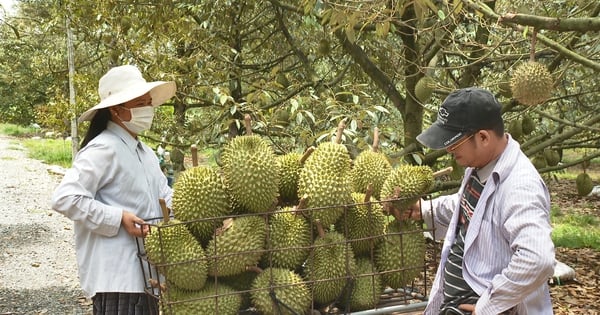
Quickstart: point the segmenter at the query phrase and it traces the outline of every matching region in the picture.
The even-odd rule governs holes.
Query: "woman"
[[[159,314],[156,300],[145,293],[144,274],[137,256],[136,237],[144,237],[148,232],[148,226],[143,224],[145,219],[162,216],[158,199],[165,199],[170,206],[172,192],[163,173],[160,169],[158,159],[152,150],[138,139],[138,134],[151,126],[155,108],[174,96],[176,89],[175,82],[146,82],[137,67],[128,65],[111,68],[99,81],[99,93],[101,102],[82,114],[79,121],[91,120],[91,124],[72,165],[55,191],[52,200],[53,209],[74,221],[75,244],[81,286],[87,297],[92,297],[94,314]]]

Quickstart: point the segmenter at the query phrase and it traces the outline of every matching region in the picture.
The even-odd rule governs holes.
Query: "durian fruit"
[[[548,166],[557,166],[560,161],[560,155],[558,151],[553,149],[545,149],[543,152],[543,154]]]
[[[307,208],[319,208],[306,213],[314,222],[318,221],[324,226],[329,226],[335,223],[343,213],[344,209],[343,205],[350,204],[352,199],[351,194],[352,190],[350,177],[351,161],[347,148],[343,145],[339,143],[344,126],[342,122],[338,128],[338,133],[336,138],[336,142],[327,142],[321,143],[307,159],[300,173],[298,193],[301,196],[308,195]]]
[[[267,251],[262,258],[263,265],[294,270],[298,269],[306,259],[309,253],[311,244],[311,227],[305,217],[298,213],[296,213],[294,208],[290,207],[285,207],[272,214],[269,218],[269,235],[266,247]]]
[[[240,309],[242,301],[240,294],[228,286],[220,283],[216,285],[209,281],[202,290],[196,291],[183,290],[175,288],[169,288],[166,294],[170,303],[163,303],[163,314],[202,314],[237,315]]]
[[[539,170],[547,167],[548,165],[546,159],[543,154],[536,154],[531,161],[535,168]]]
[[[369,194],[359,193],[354,192],[352,196],[355,205],[349,208],[345,214],[337,224],[337,230],[346,235],[346,239],[350,242],[353,250],[356,256],[369,256],[382,235],[385,233],[386,217],[383,211],[382,205],[375,199],[371,198]]]
[[[349,295],[345,295],[342,306],[346,311],[345,313],[371,309],[375,309],[377,306],[384,288],[382,284],[381,275],[369,258],[364,257],[362,258],[357,258],[357,275],[352,280],[353,282],[351,287],[352,289]]]
[[[208,260],[208,274],[211,276],[229,276],[238,274],[244,272],[247,266],[253,266],[258,264],[264,251],[267,229],[267,225],[264,219],[258,216],[242,216],[234,218],[226,219],[222,227],[218,229],[206,247],[206,253]]]
[[[310,309],[312,298],[307,284],[303,281],[302,277],[293,271],[283,268],[269,268],[262,270],[256,268],[259,273],[252,284],[251,299],[257,310],[266,315],[285,315],[304,314]]]
[[[510,81],[513,97],[522,104],[530,106],[536,105],[544,102],[551,96],[553,89],[553,79],[546,66],[538,62],[530,61],[517,66],[511,76],[511,80]]]
[[[522,122],[521,120],[515,119],[510,122],[508,130],[512,137],[516,140],[520,140],[523,135]]]
[[[169,285],[175,286],[181,289],[194,290],[199,290],[204,286],[207,278],[207,264],[205,252],[193,235],[189,231],[182,222],[175,220],[169,220],[169,212],[161,198],[161,205],[163,208],[163,221],[153,228],[145,239],[145,248],[148,259],[157,267],[160,273],[164,275]]]
[[[415,95],[418,100],[422,103],[424,103],[428,101],[431,97],[435,88],[436,84],[435,80],[429,76],[424,76],[416,83],[415,88]]]
[[[400,221],[395,219],[387,225],[386,234],[382,241],[376,246],[375,258],[374,260],[375,266],[382,274],[383,283],[393,288],[403,288],[411,283],[422,271],[425,259],[426,244],[420,223],[412,220]]]
[[[522,119],[522,124],[521,122],[522,127],[521,128],[524,135],[530,135],[535,129],[536,128],[534,120],[528,115],[524,115],[524,116]]]
[[[374,133],[372,149],[363,151],[355,158],[352,169],[350,173],[353,190],[355,192],[365,193],[369,184],[372,186],[373,191],[373,195],[376,199],[380,199],[380,194],[383,183],[391,171],[392,167],[386,156],[378,150],[379,137],[378,128],[375,128]]]
[[[312,293],[313,301],[317,304],[322,305],[326,305],[340,298],[351,277],[356,274],[356,263],[351,246],[348,244],[343,235],[335,231],[329,231],[325,233],[321,224],[316,223],[320,235],[314,240],[312,251],[304,265],[304,273]]]
[[[277,161],[279,166],[279,189],[280,203],[286,204],[287,203],[298,203],[298,184],[300,173],[304,163],[308,157],[314,151],[314,147],[309,147],[303,155],[296,152],[291,152],[277,157]]]
[[[253,271],[246,271],[232,276],[220,277],[215,278],[210,276],[207,281],[211,281],[219,285],[223,284],[232,289],[240,294],[241,298],[241,305],[240,309],[243,310],[253,307],[250,294],[251,290],[252,284],[257,276],[257,273]]]
[[[220,175],[217,170],[208,166],[197,166],[181,172],[173,188],[172,209],[176,219],[185,222],[187,227],[200,242],[204,245],[210,239],[216,226],[214,222],[208,218],[220,217],[230,214],[232,207],[230,197]]]
[[[579,196],[587,196],[593,189],[593,182],[589,174],[588,174],[584,172],[579,174],[576,179],[576,185],[577,191]]]
[[[250,116],[246,114],[246,135],[236,137],[226,144],[221,156],[222,162],[222,167],[225,183],[236,203],[242,206],[252,213],[263,213],[271,210],[277,201],[279,186],[279,176],[278,165],[274,151],[270,145],[258,135],[252,135],[250,123]]]
[[[434,183],[434,177],[432,169],[427,166],[419,166],[404,164],[393,169],[384,183],[381,193],[381,200],[400,199],[393,201],[390,205],[400,210],[405,209],[412,205],[423,195],[429,191]]]

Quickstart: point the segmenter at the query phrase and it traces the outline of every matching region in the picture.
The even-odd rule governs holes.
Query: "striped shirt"
[[[553,313],[547,281],[554,271],[554,248],[551,238],[550,211],[550,197],[544,182],[527,157],[521,151],[518,143],[508,136],[508,144],[488,176],[479,173],[482,179],[487,178],[464,238],[463,270],[462,274],[465,281],[479,296],[476,305],[477,315],[499,314],[514,307],[518,315],[539,314],[544,315]],[[429,302],[425,311],[426,315],[438,315],[444,300],[444,270],[457,234],[456,229],[459,223],[460,198],[473,170],[469,167],[465,172],[465,178],[458,193],[451,195],[438,197],[430,202],[423,202],[423,215],[427,224],[433,228],[436,239],[444,238],[439,267],[429,295]]]
[[[444,302],[441,310],[441,314],[469,314],[458,309],[458,305],[463,304],[476,304],[479,297],[468,284],[464,279],[462,274],[463,270],[462,266],[464,250],[464,240],[468,226],[484,186],[475,172],[473,172],[463,192],[460,203],[460,208],[459,221],[456,231],[456,237],[454,243],[451,248],[444,270]]]

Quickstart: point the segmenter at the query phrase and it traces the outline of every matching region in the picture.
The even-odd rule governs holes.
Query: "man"
[[[151,126],[155,108],[175,95],[175,82],[147,82],[135,66],[126,65],[110,69],[99,81],[99,93],[101,102],[83,113],[79,119],[92,121],[73,164],[54,193],[52,204],[53,209],[73,220],[80,284],[86,296],[93,299],[93,314],[132,314],[137,315],[158,314],[156,299],[145,294],[144,274],[137,256],[138,252],[135,237],[145,237],[149,230],[143,220],[162,216],[159,199],[165,199],[170,206],[172,191],[167,184],[167,179],[159,167],[159,162],[153,150],[139,140],[138,134]]]
[[[441,105],[436,122],[416,138],[419,142],[432,149],[444,149],[451,154],[459,165],[466,167],[464,178],[458,193],[421,202],[424,222],[435,229],[436,238],[444,238],[440,262],[425,314],[475,314],[479,315],[496,314],[553,314],[547,281],[552,275],[555,262],[549,211],[550,203],[548,190],[537,171],[520,149],[519,143],[505,133],[500,104],[489,91],[478,88],[466,88],[452,92]]]

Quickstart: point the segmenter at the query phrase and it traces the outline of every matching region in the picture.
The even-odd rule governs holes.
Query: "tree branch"
[[[518,14],[508,13],[498,18],[498,23],[509,24],[515,24],[531,26],[537,29],[544,29],[553,30],[561,32],[575,31],[584,33],[590,31],[600,31],[600,18],[589,17],[583,18],[568,18],[564,19],[539,16],[524,14]]]
[[[537,40],[543,43],[547,46],[557,51],[561,54],[570,59],[582,65],[600,72],[600,63],[595,62],[575,52],[570,50],[545,36],[541,34],[537,34]],[[478,1],[476,2],[469,0],[462,0],[467,6],[474,10],[482,12],[486,16],[497,19],[500,19],[500,16],[486,5]],[[521,32],[525,29],[519,25],[510,24],[512,28]],[[528,34],[531,36],[531,33]]]

